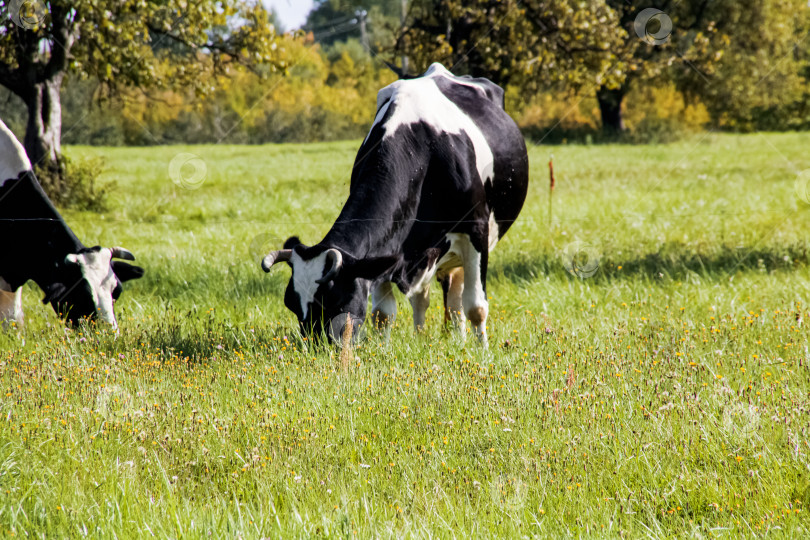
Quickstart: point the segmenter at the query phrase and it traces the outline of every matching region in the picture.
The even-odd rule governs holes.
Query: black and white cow
[[[310,248],[291,237],[282,250],[269,253],[261,265],[266,272],[277,262],[288,262],[293,272],[285,296],[285,305],[297,315],[305,334],[324,331],[333,339],[340,339],[348,316],[356,327],[365,319],[368,297],[372,293],[372,321],[387,328],[397,313],[392,284],[396,284],[412,303],[416,330],[424,326],[431,282],[436,275],[445,289],[445,317],[451,320],[463,335],[467,318],[481,341],[486,345],[487,296],[486,277],[489,253],[515,221],[523,205],[528,187],[528,155],[522,134],[504,109],[504,90],[486,79],[455,76],[439,64],[434,64],[420,77],[396,82],[378,92],[376,119],[356,158],[348,198],[335,224],[320,243]]]
[[[85,247],[74,234],[54,207],[37,180],[22,145],[0,119],[0,322],[7,323],[15,321],[21,325],[23,316],[20,286],[33,279],[45,293],[44,303],[51,303],[56,312],[74,324],[85,318],[99,318],[117,328],[113,306],[122,289],[120,283],[143,276],[143,269],[114,259],[134,260],[134,256],[127,250],[120,248]]]

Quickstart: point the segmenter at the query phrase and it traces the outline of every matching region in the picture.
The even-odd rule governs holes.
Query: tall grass
[[[407,302],[403,302],[389,343],[371,334],[343,367],[339,351],[301,339],[281,301],[289,270],[260,271],[254,252],[294,234],[313,244],[327,231],[345,198],[356,143],[246,147],[223,146],[134,149],[72,148],[73,155],[104,156],[117,191],[108,214],[65,213],[85,243],[127,246],[149,273],[128,285],[117,307],[122,330],[117,337],[101,327],[67,331],[40,301],[40,291],[25,287],[26,329],[0,337],[0,529],[4,534],[45,536],[272,537],[347,536],[805,536],[809,535],[808,418],[810,383],[807,323],[810,288],[807,251],[810,208],[793,189],[798,172],[810,168],[807,135],[706,135],[668,146],[555,146],[555,217],[549,228],[546,212],[548,147],[531,146],[532,186],[520,220],[490,258],[490,350],[443,332],[439,290],[435,291],[425,334],[414,337]],[[168,163],[180,152],[197,153],[207,166],[206,181],[196,190],[183,189],[169,178]],[[592,278],[578,279],[564,269],[574,242],[600,263]]]

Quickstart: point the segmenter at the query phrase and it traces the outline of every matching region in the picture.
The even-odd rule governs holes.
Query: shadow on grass
[[[233,322],[212,310],[201,311],[196,308],[181,311],[170,308],[149,323],[124,326],[119,336],[109,336],[98,343],[99,349],[114,357],[122,354],[126,355],[134,351],[148,351],[148,355],[159,361],[182,360],[192,363],[204,360],[233,359],[235,350],[244,361],[255,361],[259,357],[270,358],[283,346],[291,348],[293,329],[271,324],[253,326],[249,324]],[[285,342],[283,336],[290,336],[290,341]]]
[[[682,279],[691,274],[714,280],[732,276],[741,272],[789,272],[806,267],[808,263],[808,245],[796,245],[778,249],[754,249],[723,246],[709,253],[689,252],[677,246],[665,246],[660,252],[643,254],[625,259],[600,258],[598,271],[592,276],[594,280],[636,279],[640,277]],[[564,259],[557,253],[542,252],[532,256],[527,254],[503,260],[496,256],[489,269],[490,276],[500,277],[513,283],[523,283],[535,281],[541,276],[570,276],[564,265]]]

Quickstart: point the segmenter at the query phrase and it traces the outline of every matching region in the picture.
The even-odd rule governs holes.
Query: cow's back
[[[484,210],[487,220],[498,229],[492,232],[494,242],[501,238],[517,217],[525,200],[528,184],[528,161],[525,143],[519,128],[504,109],[504,91],[487,79],[455,76],[439,64],[433,64],[421,78],[398,81],[381,90],[378,95],[378,110],[374,123],[357,159],[373,158],[376,148],[406,143],[408,156],[413,155],[416,160],[426,158],[422,153],[427,152],[433,175],[429,169],[422,190],[419,218],[437,221],[470,218]],[[390,156],[398,150],[382,150],[382,161],[391,163]],[[442,185],[448,176],[452,177],[451,185]],[[468,141],[468,149],[459,141]],[[417,225],[417,237],[422,235]]]
[[[524,138],[517,125],[504,109],[504,94],[502,89],[487,79],[456,77],[451,76],[436,78],[437,86],[451,101],[471,119],[483,134],[493,158],[492,176],[490,180],[484,179],[488,205],[498,226],[497,239],[501,238],[516,219],[523,206],[527,193],[529,168],[527,151]]]

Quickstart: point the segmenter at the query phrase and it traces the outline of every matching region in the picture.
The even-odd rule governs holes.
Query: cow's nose
[[[328,335],[330,340],[342,346],[345,337],[354,342],[361,338],[361,335],[363,319],[355,316],[349,313],[343,313],[329,320],[328,329]]]

